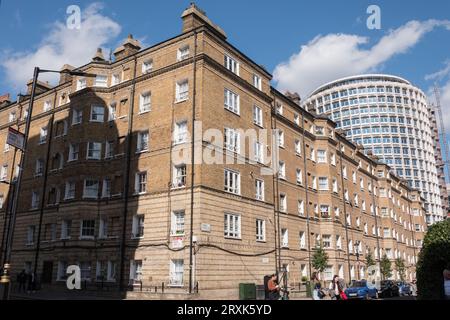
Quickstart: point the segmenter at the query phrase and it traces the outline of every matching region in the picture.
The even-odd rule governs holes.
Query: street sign
[[[14,129],[10,127],[8,131],[7,141],[7,144],[17,148],[21,150],[23,150],[24,142],[24,134],[23,134],[17,130]]]

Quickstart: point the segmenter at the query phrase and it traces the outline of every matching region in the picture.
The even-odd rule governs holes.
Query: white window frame
[[[87,144],[87,148],[86,159],[89,160],[101,160],[102,150],[102,143],[100,142],[88,142]]]
[[[256,179],[255,182],[255,186],[256,194],[255,196],[256,200],[261,201],[265,201],[265,195],[264,180]]]
[[[136,153],[141,153],[148,152],[149,150],[149,131],[142,131],[138,133],[137,138],[137,142]],[[146,142],[145,143],[145,144],[142,143]]]
[[[229,70],[235,74],[239,76],[240,70],[240,65],[238,61],[227,54],[225,54],[224,57],[224,66]]]
[[[64,200],[71,200],[75,198],[76,194],[76,183],[73,181],[67,181],[65,184],[65,191]]]
[[[174,102],[178,103],[186,101],[189,99],[189,80],[187,79],[182,79],[184,80],[177,81],[176,84],[176,101]]]
[[[96,75],[95,82],[94,86],[97,87],[103,88],[107,88],[108,86],[108,79],[107,75]]]
[[[240,195],[241,191],[241,180],[240,173],[236,171],[228,169],[224,169],[224,188],[225,192],[232,193],[230,194]]]
[[[253,108],[253,120],[254,124],[255,124],[260,127],[263,127],[263,113],[262,109],[258,106],[254,105]]]
[[[90,122],[99,123],[103,123],[105,119],[105,107],[100,105],[92,105],[91,108],[90,118]]]
[[[83,189],[83,199],[98,199],[98,196],[100,185],[99,181],[96,179],[86,179],[84,180]],[[89,186],[88,187],[88,183],[93,184]],[[95,191],[95,195],[94,196],[93,191]],[[96,189],[95,187],[96,185]]]
[[[141,114],[146,113],[151,111],[152,101],[152,95],[150,91],[148,91],[140,94],[139,107],[139,114]]]
[[[147,193],[148,175],[147,171],[143,171],[135,174],[135,194],[138,195],[146,194]]]
[[[256,219],[256,241],[259,242],[265,242],[266,240],[266,221],[261,219]]]
[[[240,96],[229,89],[225,88],[224,91],[224,108],[229,111],[237,115],[240,115]]]
[[[224,236],[225,238],[234,239],[241,239],[241,216],[237,214],[231,213],[225,213],[224,218]]]
[[[91,240],[95,239],[95,220],[93,219],[83,219],[81,220],[80,221],[80,240]],[[92,235],[86,235],[85,232],[88,231],[92,231]],[[93,221],[93,225],[85,225],[85,222],[91,224]]]

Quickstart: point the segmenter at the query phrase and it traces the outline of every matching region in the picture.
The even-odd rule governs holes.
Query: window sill
[[[84,241],[91,241],[95,240],[95,237],[91,236],[93,237],[87,236],[86,236],[79,237],[79,240]]]
[[[136,151],[135,154],[142,154],[147,153],[150,151],[148,150],[143,150],[141,151]]]
[[[132,240],[140,240],[144,239],[144,236],[138,236],[140,237],[136,236],[132,236],[131,239]]]
[[[94,197],[84,196],[81,198],[84,200],[98,200],[98,197]]]
[[[175,100],[175,104],[177,104],[185,102],[189,100],[189,98],[187,98],[183,99]]]
[[[242,241],[242,238],[240,237],[236,237],[224,236],[225,239],[230,240]]]
[[[146,114],[151,112],[151,109],[148,110],[140,111],[139,111],[138,115],[141,115]]]
[[[136,192],[132,195],[135,196],[141,196],[149,194],[147,193],[149,192],[145,192],[139,193]]]
[[[67,241],[71,240],[71,237],[66,237],[68,238],[62,238],[59,240],[63,241]]]
[[[177,186],[170,188],[173,190],[177,190],[186,189],[186,185],[182,185],[184,186]]]
[[[101,120],[96,120],[90,119],[89,122],[92,123],[104,123],[104,120],[100,121]]]

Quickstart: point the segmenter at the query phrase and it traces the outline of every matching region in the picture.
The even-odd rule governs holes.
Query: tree
[[[396,269],[399,274],[401,280],[404,281],[405,279],[405,273],[406,269],[405,262],[402,258],[397,258],[395,261],[395,265]]]
[[[365,257],[366,261],[367,268],[371,268],[369,267],[376,265],[376,263],[374,259],[373,258],[372,253],[370,249],[368,249],[368,251]]]
[[[450,219],[448,219],[430,226],[425,236],[422,249],[419,254],[419,260],[417,264],[417,276],[418,298],[422,300],[431,300],[444,299],[443,271],[446,269],[450,269]]]
[[[388,255],[384,254],[380,262],[380,272],[383,277],[383,280],[385,280],[391,277],[392,275],[392,266],[391,262],[387,256]]]
[[[316,271],[320,273],[324,271],[328,265],[328,255],[323,248],[321,244],[315,251],[315,252],[312,258],[312,265]]]

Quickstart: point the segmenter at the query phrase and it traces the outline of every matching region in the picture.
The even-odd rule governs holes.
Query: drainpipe
[[[303,147],[303,155],[305,179],[305,202],[304,209],[306,210],[307,222],[307,237],[308,253],[309,269],[309,273],[310,277],[312,276],[312,272],[311,251],[311,241],[310,236],[311,238],[310,229],[310,225],[309,202],[308,179],[307,161],[307,157],[305,137],[305,120],[304,113],[302,110],[302,133],[303,137],[302,141]]]
[[[371,179],[372,189],[372,199],[374,211],[375,224],[376,232],[375,232],[377,244],[377,248],[378,266],[379,270],[381,270],[381,264],[380,245],[380,241],[378,231],[378,221],[377,212],[376,207],[377,209],[375,194],[375,187],[373,177],[373,175]]]
[[[130,107],[129,105],[128,120],[129,122],[128,127],[126,143],[126,161],[124,189],[124,201],[122,221],[122,234],[120,246],[120,265],[119,288],[119,292],[123,291],[124,285],[123,281],[124,279],[124,275],[126,243],[126,232],[127,224],[128,208],[129,198],[130,178],[131,164],[133,124],[134,113],[135,95],[136,80],[137,58],[135,54],[134,59],[134,66],[131,90]]]
[[[344,222],[346,238],[346,247],[348,268],[349,282],[350,284],[351,282],[351,264],[350,260],[349,243],[349,239],[348,230],[346,205],[345,192],[344,182],[343,171],[343,164],[341,147],[341,143],[339,140],[339,150],[340,166],[341,176],[342,192],[344,208]]]
[[[190,234],[189,257],[189,294],[193,294],[193,269],[194,265],[193,258],[193,249],[194,243],[193,239],[194,235],[194,229],[193,225],[194,221],[193,215],[194,207],[194,190],[195,168],[195,131],[196,109],[196,89],[197,84],[196,79],[197,55],[198,44],[197,42],[198,34],[196,29],[194,32],[194,46],[193,69],[193,91],[192,114],[192,118],[191,151],[191,188],[190,215]]]
[[[36,277],[37,273],[39,254],[41,242],[42,225],[44,213],[45,201],[45,197],[48,179],[49,164],[51,147],[52,143],[52,139],[54,116],[55,112],[53,111],[50,120],[49,128],[47,152],[46,157],[46,161],[44,171],[44,179],[42,187],[42,191],[41,200],[39,207],[40,207],[38,231],[37,242],[34,261],[34,268],[33,273]],[[54,101],[53,106],[56,106],[57,95],[55,91]],[[30,118],[33,115],[29,114]]]

